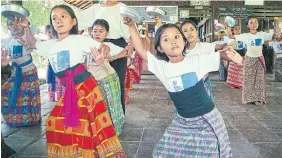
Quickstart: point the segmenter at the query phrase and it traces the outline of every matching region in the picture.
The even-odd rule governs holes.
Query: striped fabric
[[[141,79],[142,67],[142,58],[138,55],[136,55],[134,59],[133,58],[132,63],[135,67],[136,76],[134,80],[134,83],[140,83]]]
[[[91,76],[83,82],[76,85],[76,89],[79,108],[79,117],[80,125],[77,127],[66,127],[64,124],[63,107],[69,105],[63,105],[63,97],[59,100],[57,104],[51,112],[50,115],[46,121],[46,131],[47,145],[48,157],[57,158],[83,157],[84,158],[103,158],[107,157],[116,158],[125,158],[126,156],[123,150],[115,131],[101,93],[97,83],[93,76]]]
[[[117,134],[118,135],[120,135],[122,131],[122,129],[124,122],[124,114],[122,109],[121,100],[121,95],[120,84],[119,79],[116,73],[114,73],[101,80],[98,81],[103,97],[108,109],[108,111],[110,115]]]
[[[275,56],[275,61],[274,66],[275,64],[275,70],[274,74],[276,82],[277,81],[282,82],[282,56],[281,58],[282,54],[282,53],[276,53]]]
[[[164,134],[159,142],[156,146],[153,153],[154,158],[184,157],[199,158],[228,158],[232,157],[232,154],[229,140],[226,128],[222,116],[216,108],[205,115],[192,118],[184,118],[179,115],[175,117],[172,123],[166,130]]]
[[[230,62],[228,69],[228,74],[226,84],[231,87],[238,88],[242,88],[243,76],[243,65],[238,65],[232,62]]]
[[[134,88],[133,85],[135,78],[139,78],[137,77],[138,75],[135,70],[136,69],[132,69],[128,67],[126,69],[125,84],[125,103],[128,104],[130,102],[129,91],[133,89]]]
[[[56,80],[55,86],[56,84],[55,88],[55,92],[52,92],[52,88],[50,83],[48,86],[48,90],[50,101],[57,101],[64,95],[65,91],[65,86],[62,85],[59,79],[59,78],[56,77],[55,81]]]
[[[22,83],[19,92],[17,93],[17,97],[16,106],[14,107],[8,106],[10,99],[11,94],[13,85],[15,78],[15,74],[13,74],[3,86],[1,90],[1,109],[2,115],[8,126],[13,127],[17,127],[30,126],[40,124],[41,116],[41,107],[40,94],[38,77],[37,70],[36,68],[35,68],[31,70],[23,73]]]
[[[242,101],[243,104],[254,102],[257,102],[266,103],[266,69],[264,60],[263,56],[259,57],[251,57],[245,56],[245,63],[243,73],[244,74],[243,79]]]

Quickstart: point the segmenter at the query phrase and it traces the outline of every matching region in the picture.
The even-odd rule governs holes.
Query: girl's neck
[[[180,56],[176,57],[170,57],[169,60],[171,63],[177,63],[183,61],[185,57],[183,56]]]
[[[250,33],[254,35],[258,34],[257,33],[257,30],[250,30]]]
[[[191,50],[196,47],[197,41],[195,39],[194,41],[189,43],[188,50]]]
[[[63,34],[58,34],[58,41],[62,41],[63,40],[69,36],[69,33],[65,33]]]

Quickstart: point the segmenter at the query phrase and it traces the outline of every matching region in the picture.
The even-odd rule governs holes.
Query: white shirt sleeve
[[[263,32],[263,35],[264,41],[271,41],[273,36],[273,33],[271,33]]]
[[[108,53],[112,56],[114,56],[120,54],[123,50],[124,48],[118,46],[110,42],[106,42],[102,43],[105,44],[110,47],[110,53]]]
[[[235,37],[236,41],[240,41],[245,42],[246,38],[245,34],[238,34],[240,35],[235,35]]]
[[[164,67],[165,63],[167,63],[166,61],[160,60],[155,57],[151,52],[147,51],[147,58],[148,66],[148,70],[157,76],[158,79],[165,85],[166,85],[165,80],[164,71]]]
[[[81,48],[84,51],[82,52],[90,53],[91,49],[90,51],[90,48],[96,48],[98,49],[100,47],[101,43],[96,41],[93,39],[89,37],[87,37],[83,35],[76,35],[77,41],[82,41],[79,44]]]
[[[123,23],[123,18],[121,15],[120,18],[121,16],[120,21],[120,27],[121,33],[123,38],[128,41],[130,37],[130,34],[129,27]],[[123,3],[119,3],[121,8],[121,6],[127,6]]]
[[[49,54],[51,49],[54,44],[56,44],[56,40],[54,39],[50,39],[52,40],[42,41],[37,41],[36,44],[36,49],[39,51],[37,51],[39,55],[43,56],[48,57],[48,53]]]
[[[10,38],[5,38],[7,39],[1,39],[1,48],[3,48],[8,49],[8,45],[10,40]]]
[[[191,59],[189,59],[189,65],[194,66],[196,70],[195,70],[198,74],[199,79],[203,77],[208,73],[210,72],[217,71],[219,70],[220,62],[220,53],[218,52],[213,52],[211,53],[203,53],[198,55],[196,54],[192,56],[191,57],[190,55]]]
[[[89,8],[82,11],[78,14],[77,13],[78,25],[79,23],[78,28],[80,30],[84,30],[88,28],[89,27],[91,27],[94,22],[95,18],[95,4]]]

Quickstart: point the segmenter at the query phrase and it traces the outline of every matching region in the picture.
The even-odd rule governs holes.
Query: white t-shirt
[[[123,50],[125,48],[116,45],[110,42],[104,42],[102,43],[108,46],[109,46],[110,50],[110,53],[108,53],[112,56],[114,56],[120,54]]]
[[[36,48],[37,48],[40,55],[48,57],[48,58],[53,69],[55,73],[63,71],[80,63],[84,63],[87,56],[90,52],[90,48],[93,47],[100,48],[98,47],[102,44],[98,42],[91,38],[86,37],[82,35],[69,35],[69,36],[61,41],[57,41],[57,39],[53,39],[46,41],[40,42],[36,42]]]
[[[256,35],[254,35],[250,33],[244,33],[239,35],[235,35],[236,40],[238,41],[242,41],[247,48],[247,51],[246,56],[253,57],[257,57],[262,56],[262,45],[263,45],[265,41],[270,41],[272,39],[273,33],[259,32],[258,31]]]
[[[15,59],[23,57],[30,54],[32,51],[32,49],[26,50],[26,48],[21,45],[18,41],[17,39],[12,38],[8,38],[6,39],[2,39],[1,42],[1,48],[4,48],[8,50],[8,54],[11,59]]]
[[[107,38],[112,39],[117,39],[122,37],[126,40],[129,40],[130,34],[128,26],[123,23],[123,19],[121,15],[120,14],[120,7],[123,6],[127,6],[123,3],[119,2],[119,3],[113,6],[102,7],[100,3],[95,4],[89,8],[79,13],[78,16],[79,30],[83,30],[89,28],[87,27],[92,27],[93,23],[98,19],[102,19],[106,20],[109,24],[109,34]]]
[[[229,46],[232,42],[237,41],[237,46],[236,50],[241,50],[245,48],[246,46],[244,42],[243,41],[239,41],[234,39],[230,39],[228,36],[224,36],[224,43],[228,44]]]
[[[194,86],[208,73],[214,71],[218,71],[220,62],[220,54],[215,52],[211,53],[203,53],[186,56],[183,61],[177,63],[165,62],[167,61],[157,59],[154,55],[147,51],[148,65],[148,70],[155,74],[164,85],[169,92],[178,92],[183,90]]]
[[[235,39],[238,41],[242,41],[243,42],[248,46],[262,46],[265,40],[266,41],[270,41],[272,39],[273,33],[259,32],[258,31],[256,35],[254,35],[250,33],[245,33],[237,35],[235,35]],[[261,40],[261,42],[260,42],[257,40]],[[256,42],[257,41],[257,44]]]
[[[187,48],[186,53],[188,53],[184,56],[188,56],[202,53],[211,53],[217,51],[215,50],[216,44],[212,43],[197,42],[195,47],[193,49],[189,50]]]
[[[271,41],[270,43],[269,41],[269,46],[273,47],[275,53],[282,53],[282,41],[278,42],[279,41]]]

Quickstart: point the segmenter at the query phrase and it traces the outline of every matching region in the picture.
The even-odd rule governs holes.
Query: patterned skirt
[[[15,74],[13,74],[3,86],[1,90],[1,109],[2,115],[7,125],[11,127],[19,127],[30,126],[40,124],[41,118],[41,104],[40,97],[39,82],[38,77],[37,68],[35,68],[31,70],[23,73],[22,83],[20,88],[17,94],[16,105],[17,106],[13,107],[8,106],[9,103],[12,90],[14,81],[15,81]]]
[[[129,91],[133,89],[134,88],[133,85],[135,78],[137,78],[137,74],[135,70],[127,67],[126,69],[125,84],[125,103],[128,104],[130,102]]]
[[[120,135],[122,131],[122,129],[124,122],[124,115],[121,103],[121,95],[120,84],[119,79],[116,73],[114,73],[101,80],[98,81],[100,89],[101,89],[103,97],[108,109],[108,111],[111,117],[117,135]]]
[[[274,63],[275,67],[275,74],[274,72],[275,80],[281,82],[282,82],[282,53],[276,53],[275,56],[275,65]]]
[[[132,63],[135,67],[136,77],[134,79],[134,83],[140,83],[141,79],[142,67],[142,58],[140,56],[136,55],[134,59],[133,58]]]
[[[63,96],[65,91],[65,87],[61,84],[60,80],[56,77],[56,82],[55,91],[52,91],[52,85],[50,84],[48,84],[48,92],[50,101],[57,101]]]
[[[46,121],[46,131],[47,145],[48,157],[57,158],[67,158],[71,157],[78,158],[76,157],[91,158],[103,158],[107,157],[116,158],[125,158],[126,156],[123,150],[118,138],[116,134],[111,120],[105,104],[100,90],[96,81],[93,76],[91,76],[83,82],[75,85],[77,96],[77,100],[79,108],[79,115],[78,113],[80,124],[78,127],[67,127],[64,125],[63,106],[63,97],[61,97],[54,108],[51,112],[50,115]]]
[[[242,88],[243,76],[243,67],[242,65],[238,65],[232,62],[230,62],[228,69],[228,74],[226,84],[231,87],[240,88]]]
[[[216,108],[205,115],[192,118],[184,118],[179,115],[175,117],[172,123],[166,130],[164,134],[159,142],[156,146],[153,152],[153,158],[174,157],[187,157],[187,156],[195,158],[203,157],[212,158],[228,158],[232,157],[232,154],[229,139],[225,125],[222,116]]]
[[[245,104],[259,101],[262,103],[266,103],[266,69],[264,60],[263,56],[259,57],[251,57],[245,56],[245,63],[243,73],[243,82],[242,99],[242,103]]]

